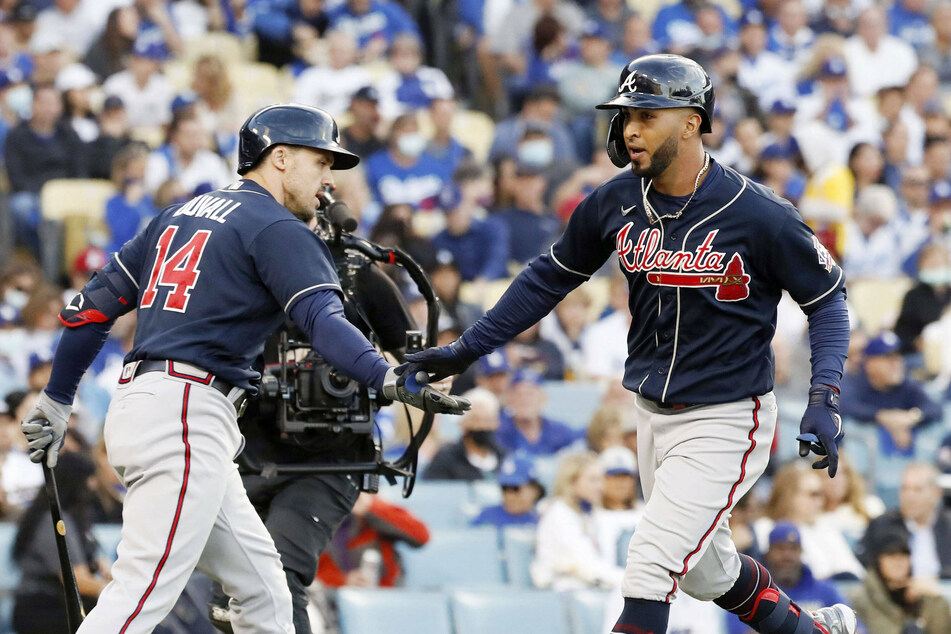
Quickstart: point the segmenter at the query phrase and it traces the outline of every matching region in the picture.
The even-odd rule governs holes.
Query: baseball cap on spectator
[[[437,199],[437,204],[438,208],[447,213],[457,208],[462,199],[462,194],[461,189],[456,183],[448,183],[440,192]]]
[[[78,274],[87,275],[100,270],[107,264],[109,259],[107,253],[101,248],[93,246],[89,246],[78,254],[73,262],[71,270],[72,274]]]
[[[516,385],[520,383],[529,383],[540,386],[544,383],[544,379],[542,375],[535,371],[529,368],[518,368],[513,372],[511,385]]]
[[[197,96],[194,92],[186,91],[175,96],[171,103],[171,112],[174,113],[181,109],[195,104],[197,100]]]
[[[847,67],[846,63],[843,59],[836,57],[831,57],[823,62],[821,67],[820,74],[823,77],[845,77],[847,74]]]
[[[542,82],[534,85],[529,91],[525,98],[525,101],[535,101],[548,99],[560,103],[561,101],[560,95],[558,89],[557,84]]]
[[[899,553],[903,553],[910,554],[910,536],[906,528],[886,525],[875,530],[869,531],[866,544],[869,555],[874,558],[883,555]]]
[[[63,50],[65,46],[64,40],[58,32],[47,29],[36,31],[31,39],[29,45],[29,53],[36,55],[42,55]]]
[[[376,88],[370,85],[367,85],[360,88],[353,93],[351,100],[360,100],[369,101],[377,104],[380,100],[379,92]]]
[[[513,454],[506,457],[500,466],[497,478],[498,484],[503,487],[518,487],[533,482],[538,482],[538,477],[536,473],[533,460],[528,455],[520,454]]]
[[[54,85],[57,90],[61,92],[65,92],[69,90],[79,90],[89,88],[97,84],[97,79],[95,74],[85,65],[78,63],[74,63],[66,66],[59,71],[54,81]]]
[[[626,447],[620,446],[613,446],[604,449],[599,456],[599,461],[604,471],[605,475],[625,475],[638,476],[635,454]]]
[[[794,114],[797,110],[796,104],[792,99],[780,98],[773,102],[770,108],[770,114],[785,115]]]
[[[23,81],[23,73],[18,69],[14,68],[10,68],[5,70],[0,70],[0,91],[11,85]]]
[[[117,95],[110,95],[105,98],[102,108],[103,112],[118,110],[126,108],[122,99]]]
[[[933,205],[951,201],[951,182],[944,180],[940,180],[935,182],[931,189],[929,202]]]
[[[480,358],[477,370],[480,376],[485,376],[509,372],[511,368],[504,354],[501,351],[497,350]]]
[[[785,144],[773,143],[766,146],[761,152],[759,157],[761,161],[771,160],[788,159],[792,158],[792,152],[790,147]]]
[[[23,0],[16,5],[10,13],[8,17],[8,22],[31,22],[37,19],[38,14],[38,10],[33,4],[33,3],[26,0]]]
[[[797,527],[792,523],[788,521],[778,521],[770,532],[768,538],[768,543],[771,546],[777,543],[790,543],[801,544],[801,536]]]
[[[580,34],[580,38],[595,38],[607,40],[610,39],[610,35],[607,30],[607,28],[599,20],[589,20],[584,25]]]
[[[877,336],[870,339],[864,349],[864,355],[866,358],[871,356],[890,355],[898,352],[900,348],[900,341],[894,333],[886,331]]]
[[[739,21],[739,28],[744,28],[748,26],[758,26],[764,28],[766,27],[766,22],[764,14],[758,10],[754,9],[748,11],[742,15]]]
[[[28,373],[32,373],[40,366],[52,363],[52,355],[34,352],[29,355],[28,364]]]
[[[132,54],[138,57],[160,61],[166,60],[168,56],[168,51],[164,42],[153,37],[138,37],[133,44]]]

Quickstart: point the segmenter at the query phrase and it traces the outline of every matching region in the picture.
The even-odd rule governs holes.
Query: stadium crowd
[[[439,3],[390,0],[0,0],[0,276],[0,520],[20,527],[12,550],[23,579],[11,592],[23,610],[60,591],[51,533],[33,501],[44,482],[41,468],[29,461],[18,423],[46,383],[60,328],[57,314],[87,279],[162,208],[235,181],[236,132],[249,113],[270,102],[293,101],[326,109],[341,124],[341,144],[363,158],[357,169],[336,173],[337,193],[359,217],[359,235],[408,251],[427,270],[441,300],[440,343],[454,339],[492,304],[515,272],[550,245],[585,194],[618,172],[603,151],[608,119],[593,107],[615,93],[620,66],[641,54],[672,51],[698,60],[714,79],[718,109],[705,145],[712,158],[766,185],[793,203],[846,272],[854,335],[841,400],[847,424],[841,473],[832,481],[795,458],[795,439],[810,377],[804,315],[787,296],[780,306],[774,348],[780,420],[769,474],[737,508],[731,521],[738,548],[764,562],[793,598],[807,609],[843,600],[856,608],[868,633],[951,632],[951,514],[941,487],[951,490],[951,78],[951,1],[945,0],[637,0],[461,0]],[[552,314],[457,378],[452,389],[469,397],[474,407],[460,420],[441,418],[421,451],[419,494],[445,480],[473,483],[476,503],[458,503],[458,524],[531,530],[534,558],[523,570],[535,587],[562,590],[619,588],[628,538],[639,517],[635,435],[626,412],[632,397],[621,385],[630,316],[625,283],[613,264],[563,300]],[[108,565],[87,538],[95,525],[120,522],[122,492],[104,457],[100,428],[134,329],[134,313],[120,320],[81,386],[61,472],[72,481],[63,504],[81,539],[71,545],[84,598],[91,602],[108,578]],[[319,585],[401,585],[400,541],[420,549],[445,526],[429,525],[423,507],[385,491],[384,500],[362,499],[345,534],[321,560]],[[712,633],[709,606],[681,596],[672,615],[672,632]],[[405,416],[386,409],[378,416],[386,450],[397,452],[408,436]],[[360,566],[369,534],[385,557],[383,571],[369,575]],[[396,269],[392,271],[419,320],[425,320],[425,303]],[[724,624],[725,631],[746,632],[738,621]]]

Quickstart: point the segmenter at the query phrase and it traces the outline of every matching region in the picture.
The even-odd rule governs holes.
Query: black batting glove
[[[447,377],[461,374],[480,357],[463,344],[461,339],[458,339],[444,346],[429,348],[419,352],[406,355],[407,363],[400,366],[401,376],[414,376],[421,371],[431,375],[430,381],[437,382]]]
[[[796,437],[799,442],[799,456],[806,457],[811,452],[824,457],[812,465],[814,469],[828,468],[829,477],[835,477],[838,463],[838,446],[844,436],[841,417],[838,412],[839,398],[838,392],[829,386],[819,385],[809,389],[809,400],[800,425],[800,435]]]

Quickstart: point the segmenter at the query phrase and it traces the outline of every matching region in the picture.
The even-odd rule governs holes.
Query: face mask
[[[5,303],[19,310],[20,310],[29,302],[29,295],[23,291],[13,288],[6,290],[4,297],[4,303]]]
[[[426,142],[425,138],[421,135],[417,133],[408,133],[399,137],[397,141],[397,146],[400,152],[406,156],[413,158],[419,157],[425,148]]]
[[[467,431],[464,435],[468,438],[478,447],[490,449],[494,447],[494,433],[490,430],[475,430],[473,431]]]
[[[18,116],[21,120],[27,120],[31,117],[32,99],[32,91],[29,86],[24,84],[10,88],[6,93],[4,99],[7,107]]]
[[[930,286],[937,286],[951,284],[951,269],[945,268],[936,268],[934,269],[926,269],[919,271],[919,280],[923,283]]]
[[[547,166],[552,162],[554,153],[553,143],[549,140],[545,139],[538,139],[525,142],[518,146],[517,153],[517,157],[519,161],[534,166],[538,166],[542,167]]]

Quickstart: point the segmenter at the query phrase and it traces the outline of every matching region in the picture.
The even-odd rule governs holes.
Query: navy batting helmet
[[[239,157],[238,174],[243,175],[255,166],[269,147],[280,144],[308,147],[328,151],[334,155],[333,170],[345,170],[355,167],[360,161],[359,157],[339,146],[339,136],[337,124],[329,114],[317,108],[296,104],[276,104],[264,108],[251,115],[241,128],[239,135]]]
[[[706,72],[697,62],[678,55],[668,54],[658,54],[639,57],[628,63],[622,70],[619,78],[617,95],[609,101],[598,105],[598,109],[620,109],[626,107],[657,109],[688,107],[697,109],[701,117],[700,133],[710,133],[715,100],[711,79]],[[623,144],[623,130],[624,118],[620,111],[611,121],[607,143],[609,156],[618,167],[623,167],[630,162]]]

